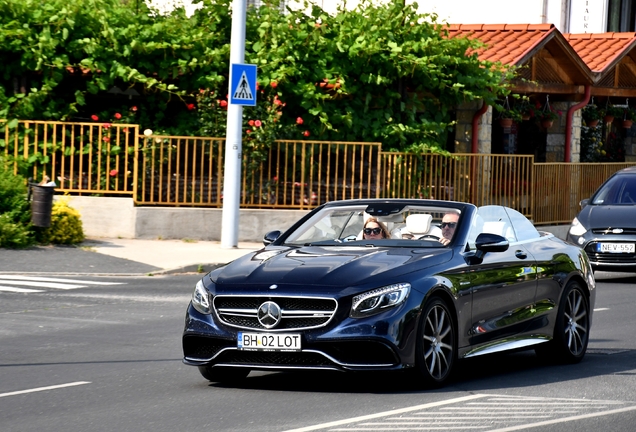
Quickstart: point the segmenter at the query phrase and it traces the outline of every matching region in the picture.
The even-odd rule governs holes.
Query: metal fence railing
[[[280,140],[274,143],[264,156],[258,158],[243,156],[240,207],[251,208],[272,208],[309,209],[330,200],[373,197],[379,196],[376,180],[379,174],[379,159],[380,143],[291,141]],[[150,205],[186,205],[220,207],[222,203],[224,140],[219,138],[197,138],[196,137],[154,136],[142,138],[140,152],[138,192],[135,196],[137,204]]]
[[[534,209],[536,224],[555,224],[570,223],[580,209],[580,201],[590,197],[601,184],[612,174],[623,168],[636,165],[636,163],[625,162],[623,163],[540,163],[534,164],[534,188],[535,192]]]
[[[12,163],[14,172],[38,182],[46,177],[56,182],[58,188],[67,192],[90,194],[131,195],[135,190],[138,134],[138,125],[121,124],[73,123],[34,121],[22,121],[13,123],[0,123],[0,154],[8,162]]]
[[[449,155],[382,152],[380,143],[345,142],[290,141],[280,140],[258,157],[243,157],[240,206],[247,208],[310,209],[327,201],[357,198],[430,198],[471,202],[477,205],[499,204],[515,208],[539,225],[569,223],[578,211],[580,200],[589,197],[608,176],[620,169],[636,163],[534,163],[532,155],[456,154]],[[139,136],[139,125],[29,121],[0,122],[0,157],[24,177],[39,181],[46,176],[57,183],[59,191],[81,195],[130,196],[139,205],[209,207],[221,207],[223,203],[224,138],[164,136]]]
[[[389,198],[401,197],[438,199],[471,202],[479,206],[493,204],[506,205],[517,209],[527,216],[532,218],[533,188],[533,156],[525,155],[459,154],[453,154],[448,157],[436,154],[427,154],[419,155],[404,153],[382,152],[382,175],[381,183],[385,192],[383,196]]]

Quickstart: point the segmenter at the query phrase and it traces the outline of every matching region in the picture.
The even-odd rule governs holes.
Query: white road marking
[[[322,430],[349,432],[358,431],[377,431],[474,430],[486,429],[492,432],[504,432],[521,430],[587,418],[610,415],[623,412],[636,410],[636,406],[626,406],[627,402],[618,401],[510,396],[490,394],[477,394],[475,395],[363,416],[336,421],[292,430],[286,432],[300,432]]]
[[[108,286],[111,285],[124,285],[127,283],[121,282],[106,282],[71,279],[52,278],[15,275],[4,275],[0,274],[0,291],[20,293],[31,293],[46,292],[42,290],[23,288],[16,288],[6,285],[13,285],[31,287],[55,289],[66,290],[70,290],[80,288],[85,288],[90,285]]]
[[[592,311],[596,312],[599,311],[606,311],[611,309],[608,308],[596,308]]]
[[[74,282],[83,284],[88,285],[120,285],[126,283],[120,282],[107,282],[91,281],[72,279],[51,278],[39,277],[26,276],[14,275],[0,275],[0,279],[13,280],[41,281],[46,282],[63,282],[65,283],[70,282]]]
[[[14,280],[3,280],[2,284],[27,286],[59,289],[66,290],[86,287],[88,285],[81,285],[67,284],[52,282],[38,282],[34,281]]]
[[[499,429],[492,430],[489,432],[504,432],[520,430],[531,428],[535,428],[541,426],[560,423],[588,418],[603,416],[624,412],[636,410],[636,406],[627,407],[608,411],[603,411],[594,413],[590,413],[576,416],[561,418],[534,423],[522,425]]]
[[[0,398],[2,397],[13,396],[17,395],[30,393],[44,391],[59,389],[69,387],[82,385],[86,384],[90,384],[92,382],[78,381],[80,382],[75,382],[53,386],[43,387],[36,388],[18,391],[5,393],[0,393]]]
[[[487,397],[490,395],[482,394],[478,394],[474,395],[461,397],[444,401],[440,401],[416,406],[383,412],[342,420],[311,426],[285,431],[288,432],[303,432],[316,430],[367,420],[413,411],[445,405],[453,403],[460,402]]]
[[[39,290],[23,288],[19,288],[4,286],[0,285],[0,291],[14,292],[19,293],[27,293],[46,292],[43,290]]]

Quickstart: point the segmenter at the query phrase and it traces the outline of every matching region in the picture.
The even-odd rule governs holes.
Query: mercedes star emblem
[[[277,326],[280,321],[282,317],[281,309],[276,303],[271,301],[268,301],[260,305],[257,316],[259,321],[263,327],[269,329]]]

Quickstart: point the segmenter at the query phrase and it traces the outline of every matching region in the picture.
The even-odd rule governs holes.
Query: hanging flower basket
[[[612,115],[606,115],[603,117],[603,121],[606,123],[612,123],[614,119],[614,116]]]
[[[499,121],[500,125],[504,128],[508,128],[512,126],[513,120],[512,118],[501,118]]]
[[[633,120],[623,120],[622,123],[622,127],[628,129],[632,127]]]
[[[592,120],[587,122],[587,126],[590,127],[594,127],[598,126],[599,121],[597,118],[596,120]]]
[[[553,120],[549,119],[545,119],[541,121],[541,126],[546,129],[548,129],[552,127],[554,122]]]

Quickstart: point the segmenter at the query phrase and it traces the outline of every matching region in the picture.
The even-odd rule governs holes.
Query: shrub
[[[51,226],[47,228],[42,229],[38,236],[41,243],[48,244],[76,244],[81,242],[85,239],[80,213],[76,210],[68,205],[70,197],[62,197],[54,202],[51,217]]]
[[[7,248],[23,248],[32,245],[34,241],[32,234],[28,227],[22,224],[15,222],[8,213],[0,214],[0,247]]]
[[[27,194],[27,188],[25,180],[20,175],[14,175],[11,171],[7,169],[4,161],[0,158],[0,247],[17,248],[26,247],[34,244],[34,239],[31,232],[30,221],[31,213],[29,204],[26,198]]]

